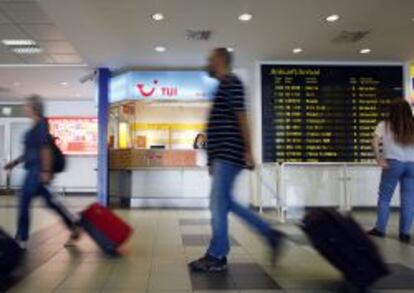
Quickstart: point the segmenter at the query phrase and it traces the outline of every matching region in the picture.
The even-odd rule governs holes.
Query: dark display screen
[[[376,126],[380,120],[384,119],[387,107],[391,100],[397,97],[403,97],[403,66],[359,66],[319,65],[261,65],[263,152],[263,162],[365,162],[373,159],[370,143]]]

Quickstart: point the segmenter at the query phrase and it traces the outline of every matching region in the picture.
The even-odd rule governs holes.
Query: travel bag
[[[122,245],[130,236],[132,233],[132,228],[119,217],[116,215],[109,209],[98,203],[94,203],[82,212],[81,213],[81,225],[85,230],[104,252],[111,254],[116,254],[118,247]]]
[[[0,228],[0,276],[4,276],[9,274],[19,264],[22,257],[22,250],[19,246],[17,242],[4,231]]]
[[[301,227],[307,235],[316,250],[323,256],[334,266],[341,271],[348,282],[355,287],[361,289],[367,288],[376,281],[388,274],[389,270],[378,250],[376,246],[365,232],[354,219],[349,216],[344,216],[334,210],[328,209],[317,209],[307,213],[301,222]]]

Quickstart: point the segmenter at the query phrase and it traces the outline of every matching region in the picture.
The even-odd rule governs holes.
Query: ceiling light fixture
[[[367,54],[371,53],[371,49],[367,48],[362,49],[360,50],[360,54]]]
[[[3,39],[2,42],[4,45],[9,46],[32,46],[36,45],[36,42],[34,40],[28,39]]]
[[[16,81],[17,82],[13,82],[13,86],[18,87],[22,84],[21,83]]]
[[[232,47],[227,47],[227,51],[230,52],[234,52],[234,48]]]
[[[43,49],[37,46],[30,46],[24,47],[24,46],[22,47],[16,47],[12,48],[12,51],[17,54],[38,54],[43,52]]]
[[[164,20],[165,16],[164,18],[164,14],[160,13],[155,13],[151,15],[152,19],[155,21],[160,21]]]
[[[332,14],[334,15],[331,15],[325,18],[326,22],[332,23],[336,22],[340,19],[340,15],[336,14]]]
[[[298,54],[303,52],[303,49],[301,48],[295,48],[291,51],[295,54]]]
[[[246,13],[242,13],[244,14],[239,15],[238,19],[243,22],[247,22],[251,20],[253,16],[251,15],[253,14]]]
[[[157,52],[161,52],[159,53],[164,52],[166,51],[166,48],[162,46],[157,46],[153,49]]]
[[[67,86],[70,84],[68,82],[64,81],[63,81],[59,83],[61,86]]]

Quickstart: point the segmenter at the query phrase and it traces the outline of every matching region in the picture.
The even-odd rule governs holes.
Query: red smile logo
[[[143,97],[148,97],[152,96],[155,92],[156,88],[157,83],[158,85],[158,80],[155,80],[153,81],[154,85],[151,89],[147,91],[144,89],[145,85],[143,84],[137,84],[137,87],[140,93]]]

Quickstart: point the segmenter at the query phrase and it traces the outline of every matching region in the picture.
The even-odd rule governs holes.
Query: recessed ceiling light
[[[166,50],[167,49],[163,46],[157,46],[153,49],[157,52],[165,52]]]
[[[295,48],[291,51],[295,54],[298,54],[304,51],[303,50],[302,48]]]
[[[68,82],[64,81],[63,81],[59,83],[61,86],[67,86],[70,84]]]
[[[28,39],[3,39],[2,42],[4,45],[9,46],[31,46],[36,45],[36,42],[34,40]]]
[[[155,14],[151,14],[153,15],[151,16],[154,21],[160,21],[164,20],[165,16],[164,18],[164,14],[160,13],[153,13]]]
[[[22,84],[19,82],[13,82],[13,86],[18,87]]]
[[[326,21],[331,23],[336,22],[340,19],[340,15],[336,14],[332,14],[334,15],[331,15],[325,18]]]
[[[43,52],[43,49],[37,46],[29,46],[27,47],[16,47],[12,49],[13,52],[17,54],[38,54]]]
[[[365,49],[361,49],[360,52],[362,54],[367,54],[371,53],[371,49],[367,48],[363,48]]]
[[[234,48],[232,47],[227,47],[227,51],[230,52],[234,52]]]
[[[238,18],[239,20],[243,22],[247,22],[251,20],[253,16],[251,16],[253,15],[248,13],[245,13],[241,14]]]

